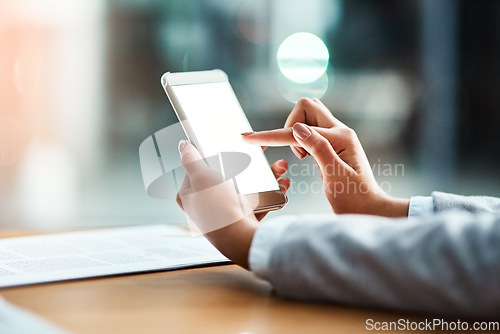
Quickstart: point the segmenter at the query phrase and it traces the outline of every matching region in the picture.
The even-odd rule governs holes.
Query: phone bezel
[[[191,128],[181,105],[177,98],[172,86],[224,82],[229,82],[227,74],[218,68],[217,70],[185,72],[178,72],[174,73],[168,72],[164,73],[161,78],[161,83],[172,106],[176,115],[180,121],[183,129],[187,137],[194,146],[199,150],[203,157],[205,157],[202,147],[198,141],[194,132]],[[281,209],[286,205],[288,198],[281,190],[274,190],[245,195],[251,203],[259,203],[258,207],[254,209],[254,213],[264,212]]]

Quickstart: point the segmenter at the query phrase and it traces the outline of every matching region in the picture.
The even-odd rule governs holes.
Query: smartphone
[[[188,139],[200,151],[201,155],[205,158],[225,152],[241,152],[249,155],[250,159],[249,166],[234,178],[238,192],[248,198],[251,203],[259,203],[253,212],[263,212],[283,208],[287,202],[286,195],[282,192],[263,152],[259,146],[251,145],[243,141],[241,133],[253,131],[250,124],[229,82],[228,77],[221,69],[205,71],[172,73],[168,72],[162,76],[161,81],[163,87]]]

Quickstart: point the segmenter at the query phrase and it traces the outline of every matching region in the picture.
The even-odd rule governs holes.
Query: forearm
[[[497,316],[500,308],[500,285],[497,275],[500,270],[500,217],[492,215],[479,217],[467,215],[448,214],[423,218],[411,221],[405,220],[397,221],[378,217],[360,216],[300,217],[291,222],[270,250],[270,259],[262,276],[270,281],[279,295],[302,299],[332,301],[358,305],[390,307],[402,310],[476,316]],[[262,234],[259,230],[254,239],[254,245]],[[255,253],[252,245],[251,256]]]
[[[376,201],[372,211],[374,215],[393,218],[408,217],[409,206],[410,204],[410,200],[405,198],[399,198],[391,197],[385,194],[377,203]]]
[[[259,223],[254,216],[248,216],[227,226],[205,234],[205,236],[218,250],[232,261],[246,269],[249,269],[249,253],[253,238],[258,227]],[[392,217],[408,217],[408,212],[409,200],[396,198],[385,198],[378,202],[378,206],[374,206],[371,210],[373,215]]]
[[[252,216],[248,216],[232,224],[208,233],[204,235],[221,253],[230,259],[230,260],[246,269],[249,269],[248,261],[249,257],[249,252],[253,237],[258,227],[258,222],[253,215]]]

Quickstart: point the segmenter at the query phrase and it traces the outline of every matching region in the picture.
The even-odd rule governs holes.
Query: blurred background
[[[297,1],[274,0],[0,0],[0,228],[90,226],[161,223],[183,224],[186,219],[173,201],[152,199],[145,194],[137,150],[142,141],[155,132],[177,121],[159,82],[162,73],[220,68],[226,72],[253,127],[258,130],[281,127],[298,98],[304,96],[320,98],[340,120],[356,130],[365,148],[377,178],[385,190],[396,196],[427,195],[433,190],[500,196],[500,2],[495,0],[470,1],[462,0],[319,0]],[[310,158],[300,161],[286,148],[271,148],[266,151],[269,162],[285,157],[293,167],[289,174],[292,181],[287,207],[274,215],[307,212],[330,212],[329,208],[318,187],[319,177]]]

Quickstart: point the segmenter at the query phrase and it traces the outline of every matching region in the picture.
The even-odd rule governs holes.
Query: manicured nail
[[[252,132],[246,132],[240,134],[243,136],[247,136],[253,134],[254,134],[253,130]]]
[[[187,140],[182,140],[179,142],[178,149],[181,154],[182,152],[187,145],[188,141],[187,143]]]
[[[292,128],[294,133],[298,138],[302,140],[306,140],[311,134],[311,132],[304,124],[300,123],[295,123]]]

